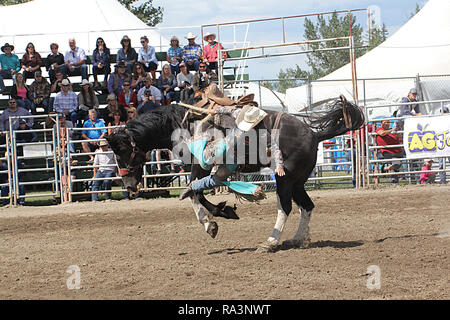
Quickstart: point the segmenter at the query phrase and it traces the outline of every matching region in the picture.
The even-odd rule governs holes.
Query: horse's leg
[[[218,217],[222,217],[226,219],[239,219],[235,211],[236,207],[231,207],[226,205],[226,201],[222,202],[221,202],[217,205],[212,204],[212,203],[207,200],[203,193],[199,194],[199,201],[204,208],[210,212],[213,216]]]
[[[295,185],[294,184],[293,197],[294,200],[298,206],[301,214],[301,217],[298,229],[296,233],[292,239],[284,241],[282,244],[291,247],[308,247],[311,241],[310,237],[309,228],[309,224],[314,204],[306,192],[303,183],[299,183]]]
[[[268,239],[259,246],[259,250],[266,252],[271,252],[275,251],[277,247],[287,220],[288,216],[292,209],[292,184],[285,175],[283,178],[276,176],[277,184],[278,209],[278,213],[276,222],[273,230],[271,234]]]
[[[217,234],[218,230],[218,226],[216,222],[214,221],[212,216],[206,212],[200,203],[198,194],[195,194],[194,196],[190,198],[191,204],[193,208],[198,220],[204,227],[206,232],[213,238],[215,238]],[[202,191],[201,194],[203,194]]]

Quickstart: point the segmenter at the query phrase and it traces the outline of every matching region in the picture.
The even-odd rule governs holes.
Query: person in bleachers
[[[122,48],[118,50],[117,55],[117,61],[122,61],[124,62],[126,66],[126,70],[128,74],[132,74],[134,66],[138,58],[138,55],[135,50],[132,46],[131,43],[131,39],[126,35],[124,35],[120,42],[122,46]]]
[[[15,98],[11,97],[8,102],[8,108],[4,110],[0,117],[0,132],[7,131],[10,129],[9,120],[10,117],[27,116],[31,116],[30,112],[25,109],[18,106]],[[17,119],[12,122],[12,129],[16,131],[19,127],[19,119]],[[26,119],[27,126],[31,128],[35,122],[32,117]]]
[[[137,97],[136,93],[132,90],[131,89],[131,85],[130,81],[126,80],[123,84],[123,89],[120,93],[118,97],[118,103],[123,106],[127,109],[132,106],[137,106]]]
[[[122,121],[126,121],[126,115],[127,115],[125,107],[117,103],[117,97],[113,94],[109,94],[107,97],[107,106],[101,110],[101,116],[105,123],[108,123],[114,120],[114,114],[116,111],[120,111],[122,116]]]
[[[108,80],[108,90],[109,94],[113,94],[117,97],[123,89],[123,85],[124,81],[131,81],[131,75],[126,72],[126,66],[124,62],[123,61],[119,61],[116,65],[116,69],[114,73],[111,74]]]
[[[99,102],[97,96],[92,88],[92,84],[88,80],[84,79],[81,84],[82,90],[78,94],[78,121],[84,121],[88,119],[88,112],[90,109],[94,109],[98,111],[99,106]]]
[[[25,84],[25,80],[22,73],[17,73],[15,82],[13,85],[10,93],[11,97],[15,98],[19,107],[23,108],[29,111],[33,114],[36,114],[36,107],[31,98],[29,86]]]
[[[137,109],[134,107],[130,107],[127,112],[127,118],[126,122],[127,122],[137,117],[138,113],[137,114]]]
[[[147,76],[147,71],[146,73],[143,66],[141,63],[137,62],[134,66],[132,77],[131,87],[134,91],[137,94],[142,87],[144,87],[144,81]]]
[[[83,128],[103,128],[96,130],[82,130],[82,136],[83,140],[103,139],[107,134],[107,130],[105,124],[105,122],[99,119],[97,111],[94,109],[89,109],[89,119],[83,123]],[[98,147],[98,141],[87,141],[82,143],[82,148],[84,153],[88,153],[95,152]],[[89,154],[90,161],[94,161],[94,156]]]
[[[151,73],[154,80],[156,81],[156,72],[158,65],[158,61],[156,57],[156,52],[154,47],[149,45],[149,40],[146,36],[142,36],[140,39],[142,46],[139,50],[138,53],[138,61],[144,66],[144,70]]]
[[[144,87],[140,89],[137,95],[137,99],[139,106],[141,106],[144,100],[145,96],[145,92],[149,89],[151,93],[151,97],[152,95],[155,103],[161,104],[162,96],[160,90],[156,87],[152,85],[153,81],[153,80],[149,74],[145,79],[144,82]]]
[[[180,68],[180,72],[177,76],[177,82],[178,86],[180,89],[180,101],[184,101],[190,98],[190,97],[193,93],[192,85],[193,81],[193,74],[188,71],[184,62],[181,62],[179,66]]]
[[[47,56],[46,63],[46,69],[48,72],[51,84],[55,83],[56,77],[56,73],[62,66],[63,68],[65,63],[64,60],[64,55],[58,51],[59,47],[57,43],[53,43],[51,44],[50,45],[51,53]]]
[[[173,36],[170,41],[170,46],[167,51],[167,61],[170,65],[171,71],[176,77],[179,72],[180,72],[179,64],[180,64],[182,60],[183,50],[184,49],[179,46],[179,41],[178,37],[174,36]]]
[[[142,102],[137,109],[137,113],[140,114],[146,113],[151,111],[161,106],[155,99],[150,89],[147,89],[144,93]]]
[[[199,67],[199,71],[194,74],[193,79],[192,85],[194,92],[194,93],[207,87],[212,83],[217,83],[218,77],[216,73],[208,68],[208,65],[204,62],[200,62]]]
[[[94,49],[92,56],[93,73],[94,81],[94,86],[97,87],[99,86],[98,79],[98,75],[100,71],[104,73],[104,80],[102,84],[103,87],[106,87],[108,82],[108,77],[111,72],[110,63],[110,51],[107,47],[105,42],[102,37],[98,37],[96,44],[96,49]]]
[[[42,107],[47,115],[51,111],[50,106],[50,102],[51,86],[47,80],[42,76],[41,71],[35,71],[35,80],[29,88],[29,93],[33,103],[37,107]]]
[[[66,117],[70,118],[75,128],[77,126],[77,122],[78,116],[77,112],[78,110],[78,98],[76,94],[70,89],[71,85],[68,79],[63,79],[59,84],[61,88],[61,92],[57,94],[54,100],[53,107],[54,111],[58,113],[65,113]]]
[[[195,43],[196,36],[191,32],[189,32],[185,38],[188,40],[188,45],[184,46],[183,48],[183,52],[182,56],[185,63],[188,69],[188,71],[198,71],[199,69],[199,65],[202,55],[202,50],[201,46]]]
[[[64,72],[67,76],[71,76],[75,71],[79,70],[81,74],[82,79],[88,79],[88,69],[86,63],[87,58],[84,49],[80,48],[76,46],[76,40],[72,38],[69,41],[69,50],[65,52],[64,56],[65,62],[64,68]]]
[[[124,118],[124,117],[119,109],[113,113],[113,121],[110,121],[107,125],[108,127],[112,127],[124,125],[126,124],[126,121],[121,120]],[[108,135],[110,135],[116,132],[120,128],[108,128]]]
[[[21,60],[21,67],[24,69],[23,73],[25,81],[25,83],[27,79],[34,78],[34,73],[37,71],[41,71],[42,60],[41,55],[37,52],[35,50],[34,44],[30,42],[30,43],[27,44],[26,51]]]
[[[11,78],[15,80],[16,75],[21,69],[20,61],[17,55],[12,53],[14,46],[9,44],[10,43],[5,43],[5,45],[1,47],[1,51],[5,53],[0,55],[0,94],[4,93],[5,87],[3,78]]]
[[[209,33],[209,32],[205,34],[204,39],[207,43],[203,48],[203,52],[204,62],[206,62],[211,70],[214,70],[217,74],[218,72],[218,54],[219,48],[220,46],[220,50],[225,50],[223,46],[215,40],[217,36],[213,33]],[[222,51],[222,57],[224,58],[228,57],[225,51]]]
[[[162,99],[162,105],[169,105],[173,101],[179,101],[179,93],[173,90],[177,87],[176,77],[172,73],[169,64],[165,64],[162,69],[161,75],[158,79],[157,84],[157,88],[161,91]]]

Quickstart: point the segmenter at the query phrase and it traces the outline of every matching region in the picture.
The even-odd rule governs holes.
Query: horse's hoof
[[[302,240],[296,239],[291,239],[283,241],[282,246],[282,247],[287,249],[292,248],[305,248],[309,247],[310,243],[310,238],[308,237]]]
[[[276,251],[278,246],[278,244],[273,242],[265,241],[259,245],[256,251],[256,252],[261,253],[272,253]]]
[[[213,238],[215,238],[218,232],[218,226],[216,222],[214,221],[210,221],[210,222],[207,229],[207,233]]]

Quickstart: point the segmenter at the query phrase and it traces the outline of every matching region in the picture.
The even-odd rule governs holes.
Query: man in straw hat
[[[10,78],[15,79],[15,75],[19,72],[21,68],[20,61],[17,55],[13,54],[14,46],[8,43],[4,43],[6,44],[1,47],[1,51],[5,53],[0,55],[0,93],[3,93],[5,87],[3,79],[6,78]]]
[[[53,105],[54,111],[58,113],[65,113],[68,118],[69,116],[75,128],[77,125],[77,121],[78,117],[77,113],[78,107],[78,98],[76,94],[71,90],[71,84],[68,79],[63,79],[59,84],[61,90],[56,96]]]
[[[234,146],[244,143],[245,133],[257,127],[264,130],[259,130],[261,141],[267,141],[267,131],[262,120],[267,116],[266,112],[256,107],[250,105],[246,105],[242,108],[217,106],[210,110],[211,115],[222,114],[228,114],[234,118],[236,123],[236,127],[231,134],[229,132],[224,141],[220,141],[215,147],[213,158],[206,158],[203,151],[207,141],[203,140],[192,141],[188,145],[189,149],[199,161],[199,164],[205,169],[209,169],[214,162],[225,153],[227,154],[227,159],[235,159],[234,154]],[[259,189],[253,184],[239,182],[238,188],[234,188],[233,182],[227,182],[227,179],[231,174],[238,167],[239,163],[225,163],[220,165],[215,173],[193,182],[181,193],[179,199],[181,200],[193,195],[195,191],[201,191],[211,189],[217,186],[226,185],[235,191],[242,194],[253,194]],[[270,149],[274,156],[275,166],[275,173],[281,176],[285,175],[283,160],[281,152],[276,141],[272,141]],[[237,161],[239,162],[239,154]]]
[[[111,184],[112,180],[108,179],[104,180],[99,179],[106,178],[111,178],[115,176],[116,168],[116,162],[114,158],[114,154],[110,152],[108,143],[105,139],[99,142],[99,148],[95,152],[95,156],[93,166],[93,178],[92,191],[95,192],[91,195],[93,203],[94,202],[98,201],[98,193],[97,193],[100,189],[107,190],[111,190]],[[111,197],[111,192],[106,192],[105,199],[110,201]]]
[[[184,46],[183,51],[183,60],[185,63],[187,67],[188,71],[197,71],[200,69],[198,68],[202,54],[202,50],[201,46],[195,43],[196,36],[191,32],[189,32],[185,37],[188,41],[188,45]]]
[[[215,70],[216,74],[218,71],[218,52],[220,47],[220,50],[225,50],[221,44],[215,41],[216,37],[217,36],[213,33],[207,32],[204,37],[204,41],[208,42],[207,43],[203,48],[203,52],[204,62],[206,62],[211,70]],[[222,57],[224,58],[228,57],[225,51],[222,51]]]

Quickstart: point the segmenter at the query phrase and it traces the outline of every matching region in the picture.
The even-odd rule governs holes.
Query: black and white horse
[[[282,244],[294,247],[307,246],[310,240],[309,233],[309,223],[314,205],[305,190],[305,184],[316,164],[318,146],[319,142],[341,135],[349,130],[358,130],[364,122],[364,115],[357,106],[341,99],[332,104],[328,112],[304,122],[289,114],[281,114],[268,111],[268,115],[263,119],[263,125],[270,131],[276,126],[278,130],[279,140],[279,147],[283,156],[285,172],[284,176],[276,176],[276,182],[278,201],[278,214],[274,228],[268,239],[260,245],[260,249],[270,251],[274,250],[278,245],[289,214],[292,209],[292,199],[298,205],[301,214],[301,218],[297,232],[291,240],[287,240]],[[174,130],[187,128],[187,122],[183,121],[187,110],[180,106],[172,104],[142,115],[130,121],[125,128],[107,137],[112,150],[115,153],[124,185],[129,190],[135,192],[142,178],[143,166],[146,161],[145,153],[153,149],[172,148],[177,141],[172,141]],[[190,199],[198,220],[213,238],[217,235],[218,226],[213,217],[221,217],[231,219],[238,219],[235,209],[223,203],[215,205],[210,202],[204,197],[203,192],[198,192]],[[191,180],[199,179],[210,174],[210,170],[205,170],[197,164],[192,164]],[[226,128],[215,125],[220,131]],[[259,163],[256,167],[260,167],[264,164]],[[208,124],[214,126],[213,121]]]

